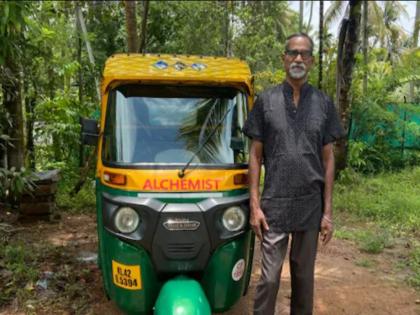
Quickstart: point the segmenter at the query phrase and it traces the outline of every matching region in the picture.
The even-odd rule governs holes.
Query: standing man
[[[291,315],[312,315],[313,305],[314,267],[319,233],[323,244],[327,244],[333,235],[332,198],[334,167],[333,142],[344,136],[334,105],[326,95],[307,83],[307,75],[314,62],[312,40],[306,33],[296,33],[287,38],[283,60],[287,79],[281,84],[265,91],[259,96],[244,128],[244,133],[252,139],[250,151],[249,170],[250,192],[250,225],[260,240],[262,254],[261,277],[256,289],[254,315],[274,315],[282,265],[287,251],[289,236],[291,237],[290,264],[292,293],[291,300]],[[260,172],[263,161],[265,170],[264,189],[260,200],[259,189]]]

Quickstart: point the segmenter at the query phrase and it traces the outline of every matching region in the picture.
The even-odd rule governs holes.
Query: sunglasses
[[[286,49],[285,54],[290,57],[295,58],[299,55],[301,55],[302,59],[310,59],[308,58],[312,57],[312,50],[287,50]]]

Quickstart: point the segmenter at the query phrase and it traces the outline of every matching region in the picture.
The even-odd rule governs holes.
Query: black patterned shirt
[[[285,81],[283,84],[276,86],[261,93],[248,117],[243,130],[247,136],[263,143],[263,157],[265,170],[264,187],[261,199],[261,206],[265,214],[269,227],[275,231],[282,232],[300,231],[318,229],[322,214],[324,176],[325,172],[322,157],[322,149],[324,145],[335,141],[346,135],[340,124],[334,104],[325,94],[306,83],[302,86],[298,107],[293,104],[293,88]]]

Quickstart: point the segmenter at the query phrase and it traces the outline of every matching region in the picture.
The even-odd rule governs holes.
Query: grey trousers
[[[290,233],[292,239],[289,259],[290,261],[291,285],[292,291],[290,313],[292,315],[310,315],[313,311],[314,271],[318,240],[319,230],[311,230],[313,231],[296,232]],[[288,246],[289,234],[284,232],[280,234],[269,231],[263,234],[263,240],[261,244],[262,259],[261,270],[261,277],[257,285],[254,306],[254,315],[273,315],[275,312],[276,299],[280,284],[280,278],[283,262],[285,258]]]

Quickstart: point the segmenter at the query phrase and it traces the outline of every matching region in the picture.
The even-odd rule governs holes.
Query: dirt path
[[[398,252],[394,250],[377,255],[371,255],[362,253],[349,241],[335,239],[326,247],[320,249],[317,260],[316,277],[315,309],[314,315],[380,315],[387,314],[420,315],[420,292],[408,287],[403,281],[405,274],[405,269],[398,270],[395,266]],[[85,215],[63,216],[59,223],[51,223],[39,222],[35,224],[25,224],[24,232],[31,236],[31,242],[47,242],[55,246],[59,246],[74,255],[89,252],[96,252],[96,244],[97,240],[94,217]],[[95,263],[87,263],[84,268],[89,272],[86,278],[91,283],[89,295],[90,301],[87,308],[83,309],[83,314],[121,314],[112,303],[107,301],[103,293],[99,271]],[[257,247],[254,259],[254,266],[249,293],[240,302],[229,314],[234,315],[240,315],[251,314],[252,302],[256,283],[260,274],[259,261],[259,251]],[[290,283],[288,263],[283,268],[282,286],[278,296],[277,315],[288,315],[288,307],[290,300]],[[35,314],[79,314],[66,308],[58,310],[56,304],[52,309],[46,305],[35,309]],[[13,314],[25,314],[22,310],[22,306],[13,303],[0,309],[0,315]],[[54,263],[46,261],[44,266],[48,266]]]

